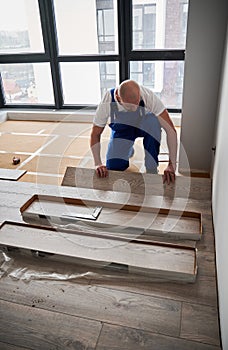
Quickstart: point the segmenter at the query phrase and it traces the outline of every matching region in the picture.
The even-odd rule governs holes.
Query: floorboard
[[[116,278],[116,279],[106,276],[94,278],[92,276],[91,285],[95,285],[120,290],[126,290],[140,294],[154,296],[171,299],[179,301],[183,301],[189,303],[199,303],[199,304],[217,307],[217,288],[215,278],[210,276],[200,276],[198,275],[195,283],[190,284],[169,282],[161,282],[151,281],[147,279],[142,280],[138,279],[131,280],[127,279]]]
[[[0,180],[7,180],[16,181],[26,173],[26,170],[22,170],[8,169],[1,168],[0,171]]]
[[[178,336],[180,332],[181,302],[149,296],[145,296],[140,294],[87,285],[69,283],[69,282],[32,281],[28,284],[21,282],[15,283],[6,281],[7,288],[0,285],[1,295],[0,299],[10,302],[15,302],[19,305],[23,304],[28,306],[51,311],[54,307],[55,312],[68,315],[86,318],[92,320],[136,328],[142,330],[146,330],[167,335]]]
[[[81,187],[103,190],[112,190],[130,193],[131,192],[146,195],[153,193],[154,195],[171,197],[200,199],[209,200],[211,197],[211,180],[209,179],[194,178],[178,176],[176,178],[175,184],[163,185],[162,175],[157,175],[137,173],[132,173],[116,171],[109,171],[109,176],[105,178],[98,178],[94,170],[85,168],[67,167],[67,169],[63,179],[62,186]]]
[[[101,323],[96,321],[87,320],[51,311],[26,306],[4,301],[0,301],[0,307],[1,311],[0,316],[0,340],[3,342],[9,342],[14,345],[23,347],[27,347],[31,349],[43,350],[58,349],[95,349],[96,344],[101,328]]]
[[[28,349],[28,347],[24,348],[26,347],[21,347],[17,345],[13,345],[8,343],[4,343],[0,341],[0,349],[3,350],[24,350]],[[9,340],[10,342],[10,339]]]
[[[82,264],[90,267],[109,266],[109,264],[114,264],[126,266],[129,274],[137,274],[179,281],[194,282],[196,275],[196,260],[195,249],[180,247],[174,247],[170,245],[148,244],[144,244],[109,238],[98,237],[91,235],[83,235],[58,231],[50,229],[48,230],[44,228],[5,222],[0,229],[0,245],[3,247],[15,247],[25,249],[30,251],[35,250],[50,254],[56,254],[62,256],[70,257]]]
[[[220,346],[219,335],[219,329],[218,320],[216,317],[217,312],[217,308],[215,308],[208,306],[195,304],[191,304],[183,303],[182,308],[182,315],[181,330],[180,337],[182,338],[189,339],[201,342],[215,345]],[[194,319],[194,322],[191,321]]]
[[[101,333],[96,350],[115,350],[119,349],[124,350],[186,350],[219,350],[220,347],[176,338],[159,335],[135,329],[104,324]]]

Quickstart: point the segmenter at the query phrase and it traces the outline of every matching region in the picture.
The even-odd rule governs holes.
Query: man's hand
[[[108,176],[108,170],[105,165],[99,164],[101,165],[97,165],[96,168],[96,174],[99,176],[97,177],[101,177],[103,178]]]
[[[166,181],[168,185],[175,182],[175,171],[172,165],[173,164],[169,164],[165,170],[164,169],[163,181],[163,185]]]

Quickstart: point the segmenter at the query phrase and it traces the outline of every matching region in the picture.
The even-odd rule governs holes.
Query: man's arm
[[[93,156],[96,169],[96,172],[99,177],[104,177],[108,176],[108,171],[105,165],[102,164],[100,153],[101,147],[100,148],[100,143],[101,135],[104,129],[104,127],[100,127],[95,125],[93,125],[90,138],[90,146]]]
[[[159,116],[159,121],[162,127],[166,132],[167,136],[167,144],[169,152],[169,163],[167,167],[164,171],[163,182],[164,183],[167,181],[168,184],[175,181],[176,162],[177,152],[177,135],[176,130],[167,110],[164,110]]]

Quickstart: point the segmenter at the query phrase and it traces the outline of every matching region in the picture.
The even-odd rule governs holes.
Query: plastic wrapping
[[[86,281],[89,283],[96,280],[103,283],[107,282],[122,283],[135,283],[140,282],[144,283],[151,282],[167,282],[167,279],[162,279],[158,277],[144,276],[142,275],[130,274],[127,269],[111,264],[100,269],[81,265],[74,263],[58,255],[51,255],[40,252],[22,250],[18,249],[14,249],[11,251],[0,250],[0,279],[7,276],[15,280],[21,280],[28,283],[33,280],[47,280],[64,281],[79,282]]]
[[[34,280],[45,280],[68,281],[75,282],[85,280],[90,283],[91,280],[101,283],[109,282],[118,283],[129,283],[166,282],[169,280],[155,276],[139,274],[134,274],[128,271],[128,266],[115,263],[110,263],[104,262],[95,267],[89,262],[78,261],[77,258],[64,256],[57,254],[47,253],[34,250],[17,248],[3,247],[0,251],[0,278],[7,276],[15,280],[20,280],[27,282]],[[126,241],[134,239],[140,239],[140,235],[144,233],[139,230],[130,230],[130,233],[118,226],[114,226],[109,232],[100,227],[92,227],[84,222],[80,224],[70,224],[60,225],[52,224],[52,227],[58,231],[66,239],[71,241],[74,237],[70,235],[65,236],[66,233],[71,233],[75,231],[89,234],[99,237],[112,236],[116,237],[116,232],[123,241],[117,240],[117,244],[126,244]],[[184,283],[182,280],[176,282]]]
[[[20,250],[18,249],[7,252],[1,250],[0,253],[0,278],[8,276],[16,280],[22,280],[28,282],[31,280],[58,280],[62,281],[67,280],[74,280],[79,278],[90,279],[90,273],[86,267],[82,267],[65,261],[61,261],[61,257],[55,256],[50,256],[46,254],[40,252]]]

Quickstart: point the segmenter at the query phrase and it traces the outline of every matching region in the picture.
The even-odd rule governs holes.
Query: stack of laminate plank
[[[180,241],[195,241],[200,239],[202,234],[201,214],[196,212],[182,211],[116,203],[109,203],[91,200],[82,200],[78,198],[70,198],[36,194],[31,197],[20,209],[23,218],[26,223],[5,222],[0,229],[0,246],[15,247],[35,251],[54,254],[74,259],[77,263],[97,268],[118,267],[126,272],[164,279],[189,282],[194,282],[197,272],[196,251],[194,245],[179,244]]]

